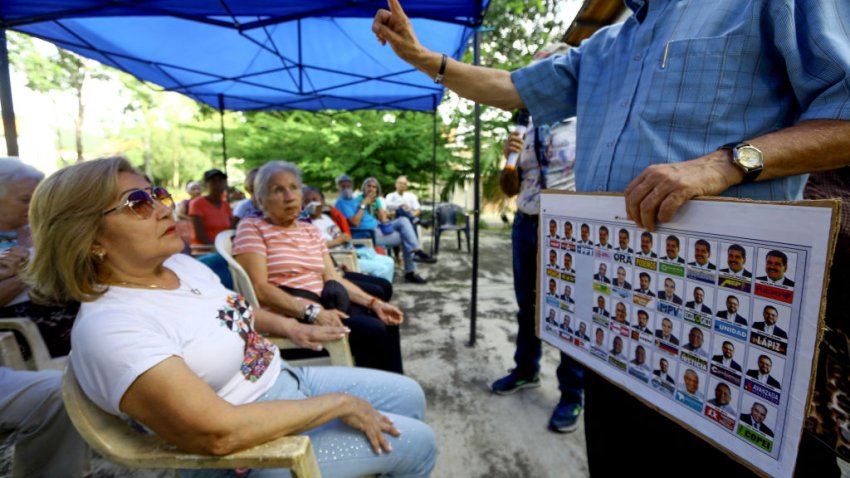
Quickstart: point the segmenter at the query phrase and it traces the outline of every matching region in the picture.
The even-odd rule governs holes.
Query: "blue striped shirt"
[[[550,124],[577,114],[576,184],[579,191],[624,191],[630,181],[651,164],[680,162],[702,156],[725,144],[750,139],[810,119],[850,120],[850,0],[625,0],[634,13],[623,23],[605,27],[564,56],[556,56],[512,73],[512,80],[537,124]],[[807,174],[731,187],[723,195],[771,200],[801,199]]]

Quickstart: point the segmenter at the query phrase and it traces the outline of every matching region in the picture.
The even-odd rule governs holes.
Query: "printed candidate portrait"
[[[615,246],[615,251],[617,252],[630,254],[634,252],[632,241],[633,236],[630,230],[626,228],[621,227],[617,229],[617,238]]]
[[[657,234],[646,231],[641,231],[639,237],[637,238],[638,242],[638,246],[636,250],[636,256],[651,258],[655,259],[658,258],[657,247]]]
[[[596,281],[607,284],[611,284],[611,277],[612,273],[611,269],[611,265],[608,261],[600,260],[596,260],[594,264],[595,264],[593,279]]]
[[[719,266],[719,273],[726,275],[751,280],[753,279],[753,275],[755,259],[754,248],[746,244],[740,243],[732,243],[722,242],[718,257]]]
[[[588,223],[581,223],[579,230],[579,237],[577,243],[585,245],[595,245],[595,239],[592,226]]]
[[[562,234],[563,239],[571,241],[574,241],[573,226],[571,221],[565,221],[563,224],[563,236]]]
[[[613,333],[609,333],[608,340],[608,354],[624,362],[629,361],[629,344],[630,342],[627,337],[624,337]]]
[[[660,315],[656,318],[655,325],[656,327],[654,335],[657,338],[667,343],[678,347],[681,343],[682,338],[681,333],[682,327],[681,322],[662,315]]]
[[[547,267],[555,269],[559,269],[559,260],[558,262],[559,255],[557,250],[549,248],[547,266]]]
[[[795,274],[796,268],[797,254],[784,250],[764,248],[758,248],[758,261],[756,273],[756,280],[764,282],[770,285],[779,286],[786,288],[791,288],[795,287],[796,279]]]
[[[548,286],[547,287],[547,296],[556,297],[558,296],[558,283],[559,281],[555,279],[550,277],[547,282]]]
[[[546,310],[547,310],[546,314],[544,318],[545,322],[551,325],[557,325],[557,309],[553,307],[547,307]]]
[[[708,385],[707,403],[717,409],[725,413],[734,419],[738,419],[738,405],[740,397],[740,392],[739,388],[727,382],[715,377],[710,377]]]
[[[615,270],[612,279],[612,286],[625,290],[632,290],[633,286],[633,273],[632,268],[614,263]]]
[[[678,390],[694,397],[701,401],[706,401],[706,396],[705,391],[707,387],[707,376],[696,368],[682,364],[679,368]]]
[[[776,428],[777,420],[777,408],[767,401],[763,399],[745,393],[742,398],[739,413],[738,421],[769,437],[774,437],[777,432]]]
[[[690,238],[687,254],[687,262],[689,267],[716,272],[717,270],[717,242],[715,241],[702,238]]]
[[[777,390],[783,390],[783,376],[785,365],[785,358],[780,356],[763,350],[756,347],[752,347],[749,352],[746,363],[746,377],[768,386]]]
[[[659,255],[661,260],[673,263],[684,265],[685,261],[683,256],[682,239],[680,236],[674,234],[664,235],[664,241]]]
[[[713,315],[712,305],[714,304],[714,299],[715,289],[709,285],[689,282],[685,298],[685,307],[705,315]]]
[[[651,371],[652,361],[652,348],[636,342],[631,344],[631,352],[629,356],[629,365],[649,373]]]
[[[550,238],[559,238],[558,232],[559,232],[558,222],[554,219],[550,219],[548,222],[547,237]]]
[[[628,326],[631,322],[630,307],[626,301],[622,300],[616,300],[614,301],[612,317],[613,319],[612,323],[616,323],[623,326]]]
[[[634,292],[651,297],[655,297],[657,291],[653,289],[656,286],[655,273],[639,269],[635,273],[636,284],[633,284]]]
[[[596,294],[592,310],[592,314],[604,317],[611,317],[611,302],[608,297],[602,294]]]
[[[663,381],[671,385],[675,385],[676,383],[678,361],[674,358],[660,354],[655,354],[655,359],[652,373],[655,378],[660,381]]]
[[[574,331],[574,336],[582,341],[582,345],[586,348],[589,344],[591,340],[591,332],[586,321],[576,319],[574,322],[575,326]]]
[[[597,246],[604,249],[613,249],[613,240],[612,227],[605,225],[600,225],[597,229]]]
[[[659,275],[659,281],[657,293],[657,298],[678,305],[683,305],[684,282],[682,279],[663,275]]]
[[[711,350],[711,362],[717,364],[741,374],[743,373],[744,359],[746,351],[746,344],[722,335],[715,335]]]
[[[791,307],[779,304],[759,298],[753,299],[752,317],[750,321],[751,325],[751,329],[776,338],[787,340],[789,336],[790,319],[792,310]]]
[[[608,332],[606,328],[598,325],[594,325],[594,330],[591,345],[607,353],[608,341]]]
[[[559,327],[561,332],[566,333],[572,334],[574,332],[573,323],[573,319],[571,315],[567,313],[562,313],[561,320]]]
[[[715,317],[725,321],[743,326],[749,326],[751,316],[750,309],[750,297],[748,294],[736,291],[719,290],[716,290]]]
[[[654,314],[646,308],[634,306],[632,310],[632,319],[631,321],[633,330],[636,330],[642,334],[647,335],[652,335],[655,327]]]

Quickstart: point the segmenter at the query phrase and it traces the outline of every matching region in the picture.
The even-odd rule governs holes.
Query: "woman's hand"
[[[343,414],[340,418],[345,424],[364,433],[369,441],[375,453],[380,454],[383,452],[391,452],[392,449],[384,433],[388,433],[393,436],[397,437],[401,434],[394,426],[393,422],[386,416],[377,411],[366,401],[351,395],[347,395],[348,401],[347,412]]]
[[[377,301],[372,307],[372,311],[387,325],[400,325],[404,319],[404,315],[401,310],[391,304],[381,301]]]
[[[296,345],[313,350],[319,351],[323,350],[322,343],[341,339],[351,331],[346,327],[340,327],[308,325],[296,322],[294,322],[289,327],[287,331],[287,338],[293,341]]]
[[[343,327],[342,319],[347,319],[349,315],[341,311],[333,309],[322,309],[316,318],[315,323],[316,325],[336,327]]]
[[[28,251],[24,248],[19,246],[13,246],[0,253],[0,280],[6,279],[18,275],[27,264],[29,257]]]

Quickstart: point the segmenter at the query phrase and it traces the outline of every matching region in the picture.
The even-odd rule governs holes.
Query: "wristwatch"
[[[321,311],[321,306],[314,304],[306,304],[303,310],[302,316],[299,320],[299,322],[313,325],[318,315]]]
[[[730,150],[732,153],[732,162],[744,172],[744,178],[741,184],[745,184],[753,181],[759,176],[763,169],[764,163],[763,154],[761,150],[748,143],[741,142],[739,143],[730,143],[719,148],[720,149]]]
[[[363,204],[361,204],[360,207],[361,210],[365,210],[367,209],[367,205]]]

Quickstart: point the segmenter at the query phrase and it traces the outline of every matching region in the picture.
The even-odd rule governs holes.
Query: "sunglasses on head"
[[[138,217],[142,219],[146,219],[150,218],[155,208],[155,200],[159,202],[173,210],[174,208],[174,202],[170,194],[165,188],[156,186],[144,189],[135,189],[129,192],[123,203],[107,211],[103,212],[103,216],[127,207]]]

